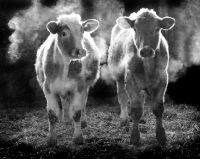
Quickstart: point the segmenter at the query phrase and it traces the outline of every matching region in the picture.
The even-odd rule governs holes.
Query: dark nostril
[[[153,56],[154,52],[152,48],[150,51],[150,56]]]
[[[148,57],[153,57],[154,55],[154,50],[149,48],[143,48],[140,52],[140,56],[145,58]]]
[[[142,49],[140,52],[141,57],[146,57],[147,55],[147,50],[146,49]]]
[[[79,55],[80,53],[79,49],[76,49],[75,52],[76,55]]]

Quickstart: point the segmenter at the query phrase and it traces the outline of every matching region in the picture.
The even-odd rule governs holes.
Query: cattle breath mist
[[[26,56],[29,54],[36,54],[37,49],[48,36],[48,32],[46,29],[46,24],[51,20],[55,20],[58,15],[66,13],[67,14],[73,12],[77,13],[81,15],[83,20],[91,18],[94,18],[98,20],[100,24],[100,26],[93,36],[94,39],[100,51],[101,57],[101,63],[107,63],[107,56],[108,48],[110,44],[110,39],[111,31],[112,27],[116,24],[116,19],[124,14],[125,10],[123,4],[115,0],[93,0],[89,1],[93,4],[92,11],[87,9],[88,7],[83,6],[80,0],[58,0],[55,6],[46,7],[41,4],[39,0],[32,0],[32,6],[25,10],[22,10],[16,13],[9,22],[8,25],[14,32],[12,34],[9,38],[11,43],[8,50],[9,56],[12,61],[16,61],[22,56]],[[167,8],[165,4],[157,14],[162,17],[171,14],[171,16],[175,15],[176,25],[174,29],[173,40],[172,47],[169,43],[170,56],[169,69],[168,67],[169,75],[169,81],[174,82],[183,75],[187,67],[200,64],[200,21],[199,10],[200,2],[194,0],[190,1],[187,1],[183,7],[177,8]],[[103,76],[109,74],[108,68],[105,64],[101,70],[106,72],[101,72],[101,78],[109,83],[112,79],[108,76]]]

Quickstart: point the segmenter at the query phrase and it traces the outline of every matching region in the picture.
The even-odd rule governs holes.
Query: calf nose
[[[80,58],[86,56],[86,51],[83,49],[79,49],[77,48],[72,51],[72,56],[76,58]]]
[[[79,49],[75,49],[75,51],[74,52],[77,57],[80,53],[80,50]]]
[[[77,48],[73,50],[71,54],[73,57],[78,57],[80,53],[79,48],[78,50]]]
[[[143,47],[140,51],[140,56],[144,58],[150,58],[154,57],[155,53],[155,52],[151,47],[147,46]]]
[[[82,57],[85,56],[86,56],[86,50],[85,49],[81,49],[80,53]]]

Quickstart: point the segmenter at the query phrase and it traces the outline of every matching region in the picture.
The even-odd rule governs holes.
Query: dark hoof
[[[48,147],[52,147],[57,146],[57,140],[55,139],[50,139],[50,137],[47,141],[47,145]]]
[[[87,122],[85,121],[81,121],[81,128],[83,129],[87,127]]]
[[[147,133],[149,129],[149,127],[145,125],[140,125],[139,129],[140,133],[147,134]]]
[[[139,146],[140,144],[140,133],[138,129],[133,129],[131,133],[130,144],[132,145]]]
[[[158,142],[161,146],[164,146],[166,142],[166,138],[165,129],[163,128],[158,128],[160,129],[156,129],[156,138]]]
[[[71,125],[72,125],[72,122],[70,121],[66,121],[62,123],[66,126]]]
[[[144,119],[140,119],[139,124],[146,124],[146,121]]]
[[[128,132],[129,132],[129,128],[130,128],[128,124],[125,126],[125,131]]]
[[[84,140],[83,141],[83,137],[82,136],[78,136],[80,137],[77,137],[73,139],[73,143],[76,145],[82,145]]]
[[[128,125],[129,121],[128,119],[124,120],[125,119],[120,119],[120,127],[124,127],[124,126]]]
[[[144,119],[140,119],[139,124],[146,124],[146,121]],[[132,119],[130,117],[129,121],[132,122]]]

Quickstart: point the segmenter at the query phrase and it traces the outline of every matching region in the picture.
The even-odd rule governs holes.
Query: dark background
[[[7,25],[9,21],[17,11],[30,7],[32,3],[31,0],[0,0],[0,102],[7,102],[15,100],[36,100],[36,95],[34,90],[30,86],[30,80],[35,76],[34,67],[34,55],[31,59],[21,58],[16,61],[11,63],[9,60],[7,52],[8,52],[8,47],[10,44],[9,37],[13,32],[13,30],[9,29]],[[180,103],[185,103],[189,104],[196,105],[200,104],[200,98],[199,94],[200,86],[200,66],[196,66],[198,65],[186,68],[185,72],[175,83],[170,83],[167,92],[168,97],[175,102]],[[128,15],[134,11],[138,11],[142,7],[153,8],[156,12],[158,9],[159,0],[117,0],[123,3],[125,8],[125,15]],[[91,94],[98,97],[110,97],[116,94],[116,88],[108,85],[101,81],[99,81],[95,86]],[[165,5],[170,8],[178,8],[186,2],[183,0],[165,0]],[[92,12],[93,8],[93,0],[82,0],[81,4],[84,8],[90,12]],[[56,4],[57,0],[39,0],[43,5],[48,7],[52,6]]]

